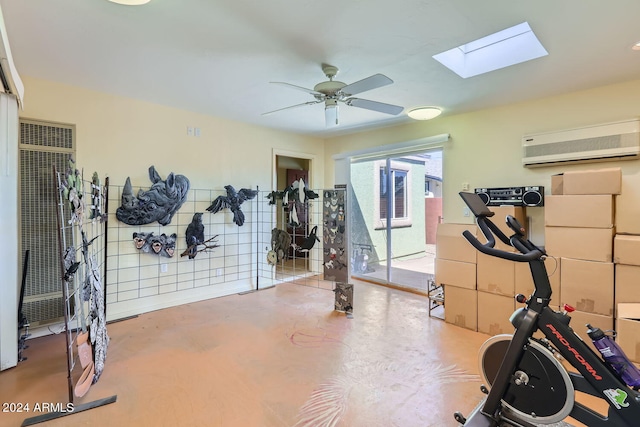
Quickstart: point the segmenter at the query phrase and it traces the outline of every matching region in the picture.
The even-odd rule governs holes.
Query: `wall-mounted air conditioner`
[[[555,132],[527,135],[523,136],[522,140],[523,152],[523,165],[529,167],[543,166],[556,163],[573,162],[591,162],[634,159],[640,157],[640,119],[623,121]]]

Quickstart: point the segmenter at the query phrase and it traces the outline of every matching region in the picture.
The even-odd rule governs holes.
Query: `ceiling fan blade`
[[[354,98],[350,98],[345,101],[347,105],[366,109],[380,112],[393,115],[397,115],[401,113],[404,109],[403,107],[395,105],[368,100],[364,99]]]
[[[393,83],[393,80],[381,74],[376,74],[356,82],[343,87],[340,91],[342,93],[347,97],[353,95],[370,90],[391,84]]]
[[[307,102],[282,108],[275,110],[263,113],[260,115],[266,115],[270,114],[284,110],[295,108],[307,105],[311,105],[316,104],[321,102],[323,101],[310,101],[308,102]]]
[[[269,83],[281,85],[289,88],[305,92],[314,96],[320,96],[324,97],[325,96],[323,93],[310,89],[283,82],[271,82]]]

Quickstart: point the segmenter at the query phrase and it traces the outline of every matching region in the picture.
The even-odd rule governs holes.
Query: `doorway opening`
[[[286,231],[291,239],[291,245],[287,248],[288,253],[284,260],[278,263],[275,268],[276,280],[283,280],[288,281],[307,276],[315,271],[317,275],[318,268],[313,251],[306,251],[300,250],[312,229],[319,222],[317,210],[319,204],[313,201],[305,200],[294,197],[279,201],[277,205],[275,222],[278,229]],[[283,191],[290,187],[298,188],[303,185],[310,189],[311,185],[310,179],[311,175],[312,159],[279,154],[275,155],[275,186],[277,191]]]
[[[372,160],[352,161],[350,169],[350,178],[352,191],[350,212],[351,274],[355,278],[398,287],[428,295],[429,281],[433,280],[435,271],[435,236],[438,223],[442,222],[442,148],[436,148],[425,152],[391,156]]]

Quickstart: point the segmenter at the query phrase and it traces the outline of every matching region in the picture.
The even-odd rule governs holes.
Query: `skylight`
[[[534,34],[527,21],[517,25],[449,50],[435,55],[432,57],[463,78],[467,78],[548,55],[548,53]]]

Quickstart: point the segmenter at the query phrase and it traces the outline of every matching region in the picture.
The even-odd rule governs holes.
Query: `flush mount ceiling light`
[[[640,51],[640,42],[635,43],[632,47],[632,50]]]
[[[440,108],[436,107],[419,107],[411,110],[407,113],[410,118],[417,120],[429,120],[439,116],[442,112]]]
[[[142,5],[150,2],[150,0],[108,0],[110,1],[118,4],[131,6]]]
[[[463,78],[471,77],[548,55],[548,53],[534,34],[527,21],[517,25],[433,56],[437,60]]]

